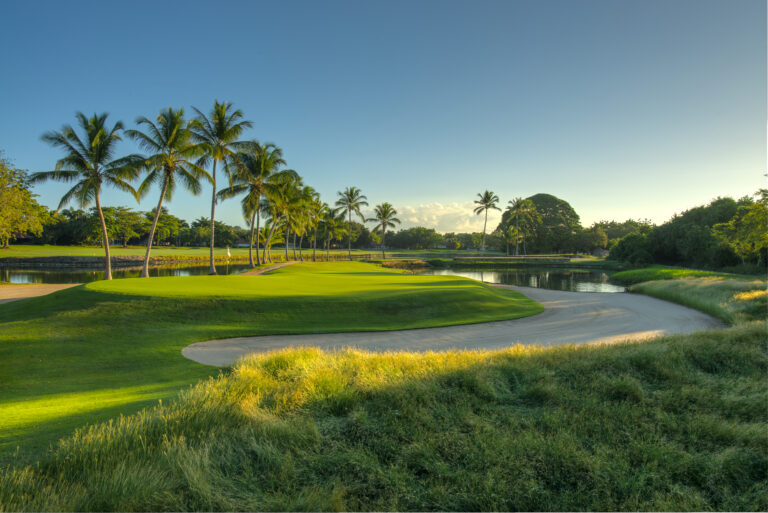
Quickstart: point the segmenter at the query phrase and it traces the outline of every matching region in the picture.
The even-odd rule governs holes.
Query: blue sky
[[[471,201],[484,189],[496,191],[504,204],[514,197],[546,192],[568,200],[587,224],[600,219],[648,218],[661,223],[673,214],[721,195],[740,197],[766,185],[766,12],[763,0],[505,1],[203,2],[11,2],[2,4],[0,114],[0,147],[17,166],[32,171],[51,169],[60,154],[40,140],[40,134],[74,121],[74,112],[108,112],[131,128],[137,115],[152,117],[168,106],[208,110],[215,99],[234,102],[255,125],[248,136],[280,145],[289,164],[330,203],[345,186],[359,186],[372,204],[388,201],[398,208],[405,225],[421,224],[443,231],[480,230],[483,220],[471,214]],[[209,186],[199,198],[179,192],[168,206],[174,214],[189,220],[209,215]],[[158,193],[149,194],[139,205],[127,195],[110,190],[103,203],[150,210]],[[42,203],[55,207],[66,185],[51,183],[35,187]],[[238,203],[228,200],[217,209],[217,218],[243,226]],[[136,151],[128,141],[120,150]]]

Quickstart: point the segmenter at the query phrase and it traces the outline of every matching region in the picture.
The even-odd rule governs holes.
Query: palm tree
[[[326,237],[326,261],[330,261],[330,245],[333,240],[342,236],[342,234],[344,219],[343,213],[340,213],[339,209],[335,209],[327,208],[322,219],[322,227]]]
[[[390,204],[386,202],[376,206],[374,210],[375,217],[367,220],[370,222],[378,222],[377,228],[381,230],[382,236],[381,240],[382,248],[382,258],[385,258],[384,246],[386,229],[388,228],[395,228],[395,223],[400,224],[401,222],[398,218],[394,217],[398,213]]]
[[[479,200],[475,200],[474,203],[478,205],[474,210],[474,214],[478,215],[483,212],[485,212],[485,217],[482,242],[481,251],[485,251],[487,216],[488,209],[502,210],[497,205],[499,198],[491,191],[486,190],[483,194],[478,193]]]
[[[253,140],[250,150],[239,154],[232,177],[232,184],[218,193],[219,199],[227,199],[242,193],[247,193],[241,202],[243,215],[250,223],[249,265],[253,267],[260,265],[259,254],[259,239],[254,236],[260,229],[260,214],[263,197],[271,195],[276,182],[287,176],[299,176],[292,170],[278,170],[286,162],[282,157],[282,150],[272,143],[261,144]],[[254,238],[256,242],[256,261],[254,264],[253,253]]]
[[[509,213],[508,220],[510,222],[514,221],[516,230],[519,236],[525,241],[525,229],[537,222],[541,222],[541,217],[534,204],[530,199],[523,199],[518,197],[513,200],[508,202],[507,212]],[[515,256],[519,256],[519,238],[517,238],[515,245]],[[521,224],[523,225],[523,230],[519,229]]]
[[[348,215],[348,253],[350,261],[351,259],[351,218],[353,211],[365,223],[365,219],[360,210],[364,206],[369,206],[366,201],[367,197],[361,194],[360,188],[352,187],[348,187],[342,192],[337,192],[339,198],[336,202],[336,206],[340,207],[340,213]]]
[[[297,173],[294,172],[290,174],[287,173],[276,179],[270,188],[270,192],[267,196],[268,201],[266,207],[271,219],[271,227],[267,241],[269,245],[276,229],[286,227],[285,242],[285,260],[288,261],[288,255],[287,246],[289,233],[291,209],[295,200],[296,192],[301,183],[301,179]],[[263,255],[266,258],[266,246]]]
[[[137,196],[137,191],[127,182],[139,176],[139,169],[143,159],[138,155],[131,155],[117,159],[113,159],[116,143],[122,139],[118,132],[123,129],[123,124],[119,120],[111,129],[106,126],[107,112],[88,118],[79,111],[76,115],[78,124],[83,132],[84,138],[80,137],[72,126],[64,125],[61,131],[46,132],[42,137],[43,141],[66,152],[66,156],[56,162],[55,170],[34,173],[29,179],[33,182],[56,180],[66,182],[77,182],[61,199],[57,212],[71,200],[76,199],[82,208],[95,201],[102,229],[102,238],[106,257],[105,280],[112,280],[109,246],[109,239],[100,200],[102,185],[110,185]]]
[[[226,173],[232,186],[230,170],[228,163],[237,159],[237,152],[247,149],[248,143],[238,141],[244,130],[252,127],[252,123],[243,119],[243,114],[239,109],[234,110],[232,103],[215,101],[214,106],[209,115],[205,116],[199,109],[193,108],[198,116],[189,124],[193,139],[198,143],[203,156],[196,163],[201,166],[206,166],[212,162],[211,180],[213,187],[211,206],[210,231],[210,274],[216,274],[214,262],[214,251],[215,209],[217,197],[216,170],[218,161],[224,163]]]
[[[138,190],[139,198],[147,193],[152,184],[161,183],[161,192],[147,241],[147,247],[140,277],[149,277],[148,270],[151,249],[164,199],[171,200],[176,187],[177,179],[190,191],[197,196],[201,190],[200,179],[209,176],[205,170],[193,163],[191,159],[199,156],[199,147],[192,143],[188,125],[184,118],[183,109],[174,110],[170,106],[167,111],[163,111],[156,117],[156,123],[144,117],[137,118],[136,124],[146,126],[146,133],[139,130],[127,130],[126,134],[137,142],[142,149],[151,153],[145,160],[144,166],[150,171]]]
[[[311,220],[310,223],[314,231],[312,245],[312,262],[316,261],[317,237],[318,228],[322,221],[325,214],[329,209],[328,205],[320,200],[320,197],[318,193],[314,193],[312,200],[309,206],[309,211]]]
[[[304,186],[300,188],[296,207],[297,211],[294,215],[294,260],[295,258],[295,250],[296,246],[295,241],[298,232],[299,237],[299,260],[303,262],[303,255],[302,251],[303,245],[303,239],[311,227],[314,220],[312,208],[314,203],[319,195],[312,186]]]

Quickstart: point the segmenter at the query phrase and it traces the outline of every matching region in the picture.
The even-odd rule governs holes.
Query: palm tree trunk
[[[105,221],[100,202],[98,190],[95,195],[95,200],[99,216],[102,229],[103,242],[105,250],[106,262],[105,272],[104,276],[104,280],[112,280],[111,265],[111,261],[109,249],[109,242],[107,230]]]
[[[519,232],[519,218],[516,218],[516,233],[517,231],[516,237],[515,252],[515,256],[519,256],[519,237],[520,239]]]
[[[302,234],[299,240],[299,260],[303,262],[303,255],[302,251],[303,239],[303,234]]]
[[[253,259],[253,247],[255,227],[255,223],[256,211],[254,211],[252,215],[251,222],[250,238],[249,245],[249,264],[251,268],[255,267]],[[258,248],[256,251],[258,259]]]
[[[214,263],[214,241],[215,237],[214,233],[215,229],[214,219],[215,217],[216,195],[216,172],[217,160],[213,159],[213,169],[212,177],[213,189],[211,206],[210,235],[210,264],[209,275],[216,275],[216,269]]]
[[[382,232],[382,259],[385,259],[385,254],[384,250],[385,244],[385,240],[386,228],[384,228]]]
[[[297,260],[296,251],[296,233],[294,230],[293,237],[293,257],[294,261]]]
[[[289,222],[290,221],[286,220],[286,226],[285,239],[284,243],[285,261],[287,262],[289,257],[288,254],[288,245],[290,238],[290,229]]]
[[[259,249],[260,227],[260,213],[258,207],[256,210],[256,235],[257,233],[256,240],[256,261],[257,265],[261,265],[261,263],[259,259]]]
[[[270,250],[269,255],[269,261],[272,262],[271,255],[271,241],[279,219],[274,219],[271,227],[266,241],[265,242],[264,252],[263,259],[266,263],[266,256],[268,249]]]
[[[487,217],[487,213],[488,209],[486,207],[485,212],[485,218],[483,232],[482,242],[481,247],[481,251],[485,251],[485,244],[486,236],[485,231],[486,233]]]
[[[149,277],[148,270],[151,249],[154,236],[161,211],[162,204],[167,188],[169,180],[168,174],[166,175],[161,192],[160,198],[157,206],[156,211],[147,242],[147,247],[140,277],[146,278]]]
[[[327,240],[326,245],[326,261],[329,262],[330,260],[329,247],[330,249],[330,236]]]
[[[314,227],[313,246],[312,261],[315,262],[316,260],[316,255],[317,235],[317,226]]]
[[[351,210],[348,210],[349,214],[348,229],[348,255],[350,262],[351,260]]]

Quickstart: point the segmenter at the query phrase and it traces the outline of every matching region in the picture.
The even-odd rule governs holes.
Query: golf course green
[[[467,279],[444,276],[415,276],[369,264],[349,262],[293,265],[262,276],[211,276],[113,280],[96,282],[41,297],[0,305],[0,462],[36,460],[51,443],[83,425],[134,412],[161,399],[173,398],[181,388],[220,371],[184,359],[180,350],[191,343],[210,339],[251,335],[384,330],[441,326],[511,319],[539,313],[543,307],[524,296]]]

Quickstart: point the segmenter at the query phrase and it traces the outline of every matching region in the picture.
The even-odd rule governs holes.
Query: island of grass
[[[0,463],[8,463],[19,446],[17,461],[35,460],[50,443],[80,426],[137,410],[161,399],[173,398],[180,388],[220,372],[185,359],[180,350],[189,344],[209,339],[256,335],[406,329],[513,319],[542,312],[539,304],[519,294],[463,278],[443,276],[414,276],[364,263],[326,263],[288,266],[263,276],[215,276],[133,279],[95,282],[42,297],[0,305]]]

